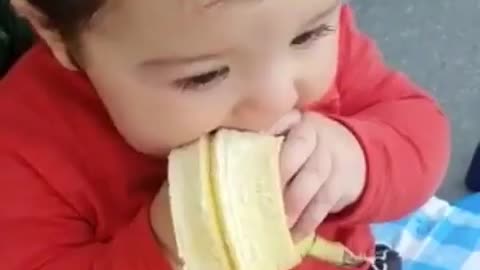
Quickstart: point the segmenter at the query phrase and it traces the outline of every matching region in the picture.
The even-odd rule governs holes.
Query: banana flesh
[[[231,269],[231,264],[218,220],[213,188],[210,179],[210,159],[209,152],[210,144],[207,138],[201,138],[198,142],[184,148],[173,151],[169,158],[169,188],[170,204],[177,246],[177,252],[184,264],[184,270],[204,269],[219,270],[226,270]]]
[[[258,134],[228,130],[220,130],[214,135],[206,136],[191,144],[174,150],[169,157],[169,191],[174,230],[180,259],[184,262],[183,270],[287,270],[297,266],[306,255],[340,266],[353,267],[368,262],[366,258],[356,256],[340,244],[327,241],[313,236],[298,244],[294,244],[289,231],[284,210],[278,165],[278,160],[282,139]]]

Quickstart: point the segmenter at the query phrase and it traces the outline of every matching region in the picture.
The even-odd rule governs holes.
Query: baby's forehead
[[[166,42],[165,36],[172,40],[176,37],[185,43],[184,37],[191,33],[195,38],[199,35],[204,37],[211,35],[225,36],[225,33],[236,32],[240,33],[239,29],[249,27],[255,31],[260,27],[265,31],[275,32],[271,28],[288,27],[293,24],[297,29],[313,16],[329,9],[339,3],[339,0],[214,0],[107,0],[113,3],[104,10],[103,24],[100,20],[98,32],[103,35],[115,35],[122,36],[126,39],[133,39],[141,35],[142,38],[156,36],[155,38],[161,39]]]
[[[198,17],[207,14],[220,14],[227,10],[231,12],[242,8],[239,7],[252,6],[265,0],[106,0],[105,4],[101,10],[96,14],[97,22],[116,23],[127,20],[139,21],[136,19],[145,20],[154,18],[160,21],[175,20],[182,19],[182,17]],[[283,0],[267,0],[270,1],[285,1]]]
[[[238,55],[246,54],[265,55],[289,44],[294,37],[300,34],[317,28],[320,23],[334,23],[338,14],[339,0],[179,0],[107,0],[115,2],[115,6],[111,6],[111,12],[106,12],[104,17],[86,33],[85,38],[95,41],[90,49],[102,48],[107,51],[113,51],[128,62],[135,63],[149,62],[149,59],[164,59],[168,60],[181,58],[190,59],[199,56],[223,55],[232,54]],[[329,18],[325,22],[322,18]]]
[[[263,0],[156,0],[157,4],[162,5],[168,6],[187,7],[193,7],[210,8],[221,5],[226,4],[236,3],[243,2],[258,2]],[[136,6],[141,5],[144,1],[126,0],[106,0],[105,6],[110,6],[111,8],[115,7],[130,6]]]
[[[157,6],[163,7],[162,9],[170,10],[170,9],[187,11],[188,12],[199,12],[206,11],[214,9],[217,10],[223,6],[227,6],[230,8],[235,5],[249,5],[264,2],[264,0],[158,0],[153,0]],[[106,0],[106,7],[110,6],[110,8],[106,8],[105,10],[115,11],[116,8],[117,12],[119,8],[126,8],[130,9],[140,5],[145,5],[145,1],[121,0]],[[282,0],[265,0],[266,1],[284,1]]]
[[[260,2],[264,0],[181,0],[179,1],[194,3],[192,4],[199,5],[204,8],[210,8],[224,4],[240,3],[251,2]]]
[[[318,4],[335,2],[342,3],[342,0],[294,0],[296,1],[288,0],[145,0],[104,0],[107,2],[105,6],[117,7],[117,8],[121,7],[130,9],[144,5],[161,7],[160,10],[177,10],[189,12],[202,12],[212,10],[221,11],[223,7],[228,7],[229,10],[237,7],[256,6],[264,3],[268,5],[275,4],[284,4],[288,2],[301,5],[306,2],[309,2],[313,9]]]

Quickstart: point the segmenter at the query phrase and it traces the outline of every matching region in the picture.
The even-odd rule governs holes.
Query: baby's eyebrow
[[[327,8],[321,12],[317,14],[313,17],[308,20],[306,24],[306,26],[310,26],[315,24],[326,17],[327,17],[335,11],[342,3],[342,1],[341,0],[337,0]]]
[[[212,8],[221,4],[224,4],[228,2],[238,2],[242,1],[243,2],[247,1],[254,2],[260,2],[263,0],[203,0],[202,7],[206,8],[207,9]]]
[[[160,66],[177,65],[182,65],[189,64],[195,62],[202,61],[206,61],[217,58],[221,53],[216,54],[212,53],[213,54],[207,54],[190,57],[190,56],[175,58],[177,57],[167,58],[158,58],[152,59],[145,61],[141,64],[144,67]]]
[[[205,1],[205,3],[203,3],[203,7],[206,8],[210,8],[218,5],[223,3],[224,2],[226,1],[224,0],[211,0],[209,1]]]

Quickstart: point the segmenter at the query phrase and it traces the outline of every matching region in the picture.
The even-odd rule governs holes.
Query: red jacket
[[[156,270],[169,269],[151,230],[148,212],[150,202],[165,178],[165,165],[163,161],[151,159],[136,152],[125,143],[115,129],[90,84],[82,75],[63,69],[54,59],[45,46],[39,44],[24,57],[0,84],[0,264],[2,270]],[[318,229],[318,233],[327,238],[342,242],[355,251],[361,253],[372,253],[373,242],[368,224],[400,218],[421,205],[434,193],[445,173],[449,152],[449,130],[447,121],[435,102],[403,75],[386,67],[374,43],[356,29],[350,9],[344,7],[341,17],[341,32],[338,74],[333,90],[311,108],[339,120],[352,130],[363,146],[368,164],[367,186],[359,202],[339,215],[329,217]],[[298,269],[335,269],[319,262],[307,261]]]

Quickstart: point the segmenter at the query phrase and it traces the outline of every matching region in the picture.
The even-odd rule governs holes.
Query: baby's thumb
[[[271,135],[284,135],[294,126],[298,123],[300,122],[302,117],[300,112],[296,110],[294,110],[282,116],[270,129],[269,128],[266,132]]]

